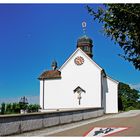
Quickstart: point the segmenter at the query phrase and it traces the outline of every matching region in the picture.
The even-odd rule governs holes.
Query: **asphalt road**
[[[123,131],[112,134],[111,136],[134,136],[140,136],[140,110],[133,110],[135,111],[131,111],[118,114],[112,115],[106,115],[102,117],[98,118],[75,123],[66,125],[49,128],[32,132],[24,133],[16,136],[39,136],[60,137],[58,136],[65,137],[73,137],[71,136],[78,137],[76,136],[81,137],[90,130],[94,127],[128,127],[128,129]]]
[[[109,118],[99,121],[85,125],[72,129],[65,131],[57,133],[50,135],[51,136],[83,136],[86,132],[90,130],[94,127],[128,127],[128,129],[124,131],[116,133],[110,136],[140,136],[140,115],[136,115],[136,116],[123,117]]]

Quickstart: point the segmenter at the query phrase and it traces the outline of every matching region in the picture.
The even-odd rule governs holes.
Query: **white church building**
[[[85,35],[78,39],[76,49],[60,68],[58,70],[56,61],[55,60],[52,64],[52,68],[54,69],[47,71],[43,72],[38,79],[40,80],[40,105],[43,110],[71,109],[94,108],[104,108],[104,112],[107,113],[118,113],[118,82],[115,80],[111,78],[106,74],[104,69],[99,66],[92,58],[93,57],[92,50],[93,44],[92,39],[91,39]]]

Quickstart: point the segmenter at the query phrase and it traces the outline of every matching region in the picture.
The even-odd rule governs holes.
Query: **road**
[[[51,137],[53,136],[57,137],[61,136],[68,137],[72,136],[77,137],[77,136],[80,137],[85,136],[92,128],[99,127],[105,128],[105,127],[109,128],[118,127],[124,127],[128,128],[126,130],[115,133],[114,133],[110,136],[140,136],[140,110],[135,110],[131,111],[118,114],[110,115],[106,115],[102,117],[97,118],[88,120],[65,125],[48,128],[31,132],[24,133],[16,136],[47,136]]]

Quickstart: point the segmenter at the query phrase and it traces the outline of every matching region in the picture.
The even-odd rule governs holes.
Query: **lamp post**
[[[26,113],[26,109],[28,102],[27,98],[25,96],[21,98],[19,102],[21,109],[21,114],[22,114]]]

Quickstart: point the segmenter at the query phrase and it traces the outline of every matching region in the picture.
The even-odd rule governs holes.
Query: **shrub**
[[[2,103],[1,106],[1,113],[2,115],[5,114],[5,103]]]
[[[135,107],[131,106],[127,108],[126,107],[125,111],[133,110],[137,109]]]
[[[29,104],[27,108],[28,112],[38,112],[40,108],[41,107],[37,104],[30,104],[30,106]]]

